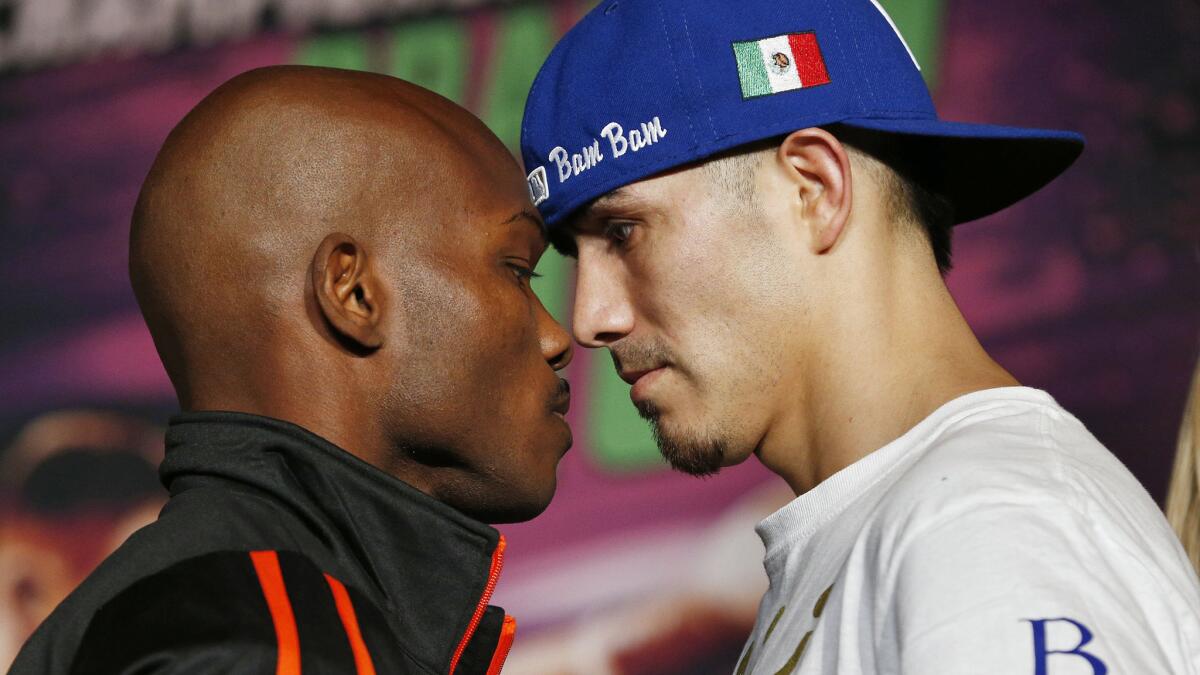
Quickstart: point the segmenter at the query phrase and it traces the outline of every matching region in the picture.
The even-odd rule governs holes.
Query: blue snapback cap
[[[531,197],[551,228],[579,208],[614,189],[744,144],[809,127],[836,123],[911,137],[928,187],[947,197],[954,206],[956,224],[991,214],[1033,193],[1065,170],[1083,150],[1083,137],[1073,132],[940,121],[916,61],[886,11],[874,0],[604,0],[559,41],[536,77],[526,103],[521,142]]]

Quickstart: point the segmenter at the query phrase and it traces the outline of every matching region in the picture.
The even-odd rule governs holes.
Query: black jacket
[[[497,673],[511,644],[516,622],[488,603],[502,564],[504,542],[496,530],[432,499],[300,427],[273,419],[239,413],[203,412],[175,416],[166,434],[166,456],[159,473],[171,496],[157,521],[134,534],[55,610],[24,646],[10,672],[16,674],[297,673]]]

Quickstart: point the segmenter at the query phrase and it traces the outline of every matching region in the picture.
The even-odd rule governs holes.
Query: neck
[[[185,381],[188,386],[179,388],[181,408],[185,411],[222,411],[254,414],[293,423],[321,437],[379,469],[389,472],[389,455],[384,433],[364,412],[361,402],[367,399],[361,387],[370,380],[355,370],[355,360],[332,359],[323,343],[287,326],[275,326],[257,333],[261,348],[252,351],[231,349],[221,350],[219,358],[193,358]]]
[[[368,414],[367,406],[379,397],[366,393],[365,388],[372,379],[368,364],[359,359],[330,359],[319,345],[305,344],[302,338],[285,336],[250,358],[226,359],[210,368],[197,368],[194,372],[205,376],[188,378],[195,385],[179,398],[183,411],[218,411],[247,413],[287,421],[323,438],[383,472],[440,501],[445,501],[440,493],[442,483],[458,479],[455,467],[429,466],[419,458],[399,451],[378,415]]]
[[[869,279],[859,279],[857,287],[839,288],[839,302],[822,317],[828,330],[804,331],[821,337],[806,345],[808,370],[789,379],[796,384],[757,451],[761,461],[785,480],[797,495],[806,492],[833,474],[904,434],[944,403],[973,391],[1017,384],[1016,380],[988,356],[966,323],[934,266],[882,259],[857,269],[890,270]],[[855,275],[837,275],[831,278],[849,279]]]

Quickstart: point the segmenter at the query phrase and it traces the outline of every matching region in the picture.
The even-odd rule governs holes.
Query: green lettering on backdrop
[[[490,61],[485,85],[486,90],[481,117],[505,144],[512,148],[517,148],[520,140],[520,125],[528,92],[537,71],[549,53],[556,38],[548,5],[544,3],[519,5],[505,11],[500,16],[496,26],[495,51]]]
[[[461,19],[454,17],[439,17],[426,20],[408,22],[400,25],[394,30],[391,46],[391,74],[438,93],[455,102],[462,104],[468,66],[467,42]]]
[[[495,10],[491,17],[496,28],[494,51],[490,55],[470,51],[461,17],[433,17],[404,22],[395,29],[390,45],[390,72],[462,103],[470,59],[479,59],[487,66],[481,110],[476,111],[509,148],[517,149],[525,99],[535,74],[557,37],[548,3],[531,3]],[[594,351],[576,356],[584,368],[576,370],[588,392],[589,407],[584,417],[588,450],[603,469],[618,472],[655,470],[663,466],[647,424],[638,417],[628,398],[629,386],[618,378],[606,352]],[[931,88],[937,84],[944,0],[881,0],[913,51]],[[303,42],[294,60],[299,63],[367,70],[370,64],[365,32],[345,32],[314,37]],[[572,263],[550,249],[537,267],[543,277],[535,281],[535,291],[558,321],[569,323],[569,297],[573,276]],[[590,6],[591,0],[582,0],[581,5]]]
[[[504,10],[500,15],[496,25],[495,51],[489,63],[482,106],[482,118],[504,143],[515,150],[519,147],[521,122],[526,97],[538,70],[557,38],[548,3],[521,5]],[[548,250],[542,257],[537,270],[542,277],[534,281],[534,288],[550,313],[564,325],[569,324],[568,299],[572,276],[569,262],[553,250]]]
[[[923,77],[931,90],[937,86],[939,72],[945,0],[881,0],[882,4],[893,19],[920,66]]]
[[[367,41],[364,33],[353,31],[319,35],[302,42],[293,61],[302,65],[324,66],[356,70],[369,70]]]

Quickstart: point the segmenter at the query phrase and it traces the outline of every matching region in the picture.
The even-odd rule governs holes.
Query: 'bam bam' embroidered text
[[[649,121],[640,123],[638,127],[627,130],[616,121],[608,123],[601,131],[601,137],[606,140],[612,158],[617,159],[630,152],[637,152],[662,140],[669,131],[663,127],[660,118],[656,116]],[[592,143],[583,147],[576,153],[571,153],[562,146],[557,146],[550,151],[547,159],[556,165],[560,184],[594,167],[606,158],[599,139],[593,139]]]

